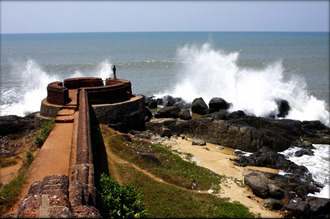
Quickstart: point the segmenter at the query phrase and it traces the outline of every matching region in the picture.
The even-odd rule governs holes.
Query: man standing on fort
[[[116,80],[117,79],[116,74],[116,68],[114,64],[112,68],[114,80]]]

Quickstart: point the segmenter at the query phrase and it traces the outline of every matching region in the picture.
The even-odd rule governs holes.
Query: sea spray
[[[190,102],[197,97],[203,97],[207,102],[213,97],[222,97],[233,104],[232,111],[237,110],[243,110],[258,116],[265,116],[277,112],[276,99],[286,99],[290,104],[291,110],[286,118],[301,120],[321,120],[324,124],[329,125],[329,112],[325,101],[319,100],[308,93],[305,81],[297,76],[293,76],[286,80],[284,78],[284,68],[280,60],[275,62],[262,69],[245,68],[238,66],[239,52],[226,53],[220,50],[215,50],[208,43],[201,46],[185,46],[177,51],[177,60],[182,63],[182,67],[179,73],[180,77],[173,89],[156,95],[160,96],[168,94],[177,97],[181,97],[186,101]]]
[[[15,71],[16,79],[17,81],[21,81],[21,86],[14,89],[10,89],[10,94],[8,90],[2,92],[3,103],[1,106],[1,115],[17,115],[22,116],[26,114],[31,112],[38,111],[40,106],[40,102],[47,94],[47,85],[52,81],[58,80],[57,76],[52,76],[43,71],[37,63],[32,60],[28,60],[25,64],[24,68],[20,74]]]
[[[16,88],[12,88],[5,90],[1,90],[1,98],[0,115],[16,115],[23,116],[28,113],[35,112],[40,110],[40,104],[43,98],[47,97],[47,86],[50,82],[55,81],[60,81],[64,79],[58,75],[51,74],[45,71],[33,60],[27,60],[23,65],[19,64],[12,66],[13,75],[15,75],[15,80],[20,82],[20,86]],[[105,60],[96,66],[95,70],[88,72],[82,72],[77,70],[72,74],[68,77],[96,76],[104,79],[112,75],[111,69],[112,65],[109,60]]]
[[[316,149],[313,149],[314,155],[310,156],[308,155],[304,155],[299,157],[295,156],[295,152],[302,149],[298,147],[292,147],[280,153],[286,156],[286,158],[298,165],[302,165],[306,167],[310,171],[312,175],[314,180],[324,185],[320,192],[313,194],[308,194],[311,196],[321,197],[326,198],[330,198],[330,186],[329,188],[330,180],[330,174],[329,170],[330,160],[330,145],[322,144],[312,144]],[[285,174],[285,172],[281,171],[280,174]]]
[[[102,78],[104,81],[106,78],[113,77],[112,66],[113,66],[109,60],[107,59],[103,61],[97,66],[97,73],[98,77]]]

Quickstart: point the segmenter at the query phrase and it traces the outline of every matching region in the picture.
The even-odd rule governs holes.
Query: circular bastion
[[[49,83],[47,87],[47,97],[42,100],[40,112],[40,116],[46,118],[55,118],[60,110],[65,109],[74,110],[74,111],[78,110],[79,102],[79,92],[83,89],[87,90],[89,104],[93,107],[96,116],[100,122],[105,123],[109,120],[109,117],[119,114],[132,113],[132,112],[144,110],[144,96],[136,96],[132,94],[132,87],[130,81],[122,79],[113,79],[109,78],[103,81],[101,78],[95,77],[78,77],[76,78],[66,78],[63,82],[57,81]]]

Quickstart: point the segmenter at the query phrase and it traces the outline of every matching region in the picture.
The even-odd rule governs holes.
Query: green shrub
[[[107,217],[114,218],[138,218],[145,217],[146,214],[142,200],[142,194],[136,190],[133,186],[127,185],[129,186],[121,186],[109,176],[105,174],[102,174],[100,181],[101,192],[101,196],[103,207],[106,211]]]
[[[34,143],[36,145],[39,147],[42,146],[42,145],[47,138],[49,134],[53,128],[55,123],[53,122],[55,121],[51,120],[49,121],[43,121],[39,130],[35,138]]]
[[[31,151],[27,151],[26,154],[26,158],[25,159],[26,165],[28,165],[29,166],[32,162],[34,158],[33,153]]]

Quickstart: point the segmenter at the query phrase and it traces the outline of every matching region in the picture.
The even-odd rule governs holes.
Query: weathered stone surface
[[[329,218],[330,216],[329,212],[330,204],[330,199],[321,198],[315,197],[308,197],[305,199],[298,197],[290,200],[288,202],[284,207],[288,211],[288,215],[286,215],[290,217],[303,218]]]
[[[226,117],[229,119],[237,119],[244,118],[246,115],[244,111],[240,110],[237,110],[239,111],[236,111],[229,113],[230,114]]]
[[[185,120],[190,120],[192,117],[189,109],[185,109],[181,110],[179,114],[179,118]]]
[[[281,117],[283,118],[287,116],[291,108],[288,101],[283,99],[278,99],[274,102],[276,102],[278,108],[278,112],[277,117]]]
[[[326,214],[328,218],[330,217],[329,213],[330,205],[330,199],[314,197],[307,197],[307,199],[306,200],[310,208],[309,210],[310,210],[311,215],[315,215],[326,216]]]
[[[215,112],[204,115],[203,117],[207,117],[211,118],[215,120],[227,120],[228,118],[229,113],[225,110],[221,110],[216,112]]]
[[[145,109],[145,117],[144,121],[147,122],[151,120],[153,116],[153,115],[149,108],[147,106]]]
[[[283,192],[285,191],[278,186],[270,183],[268,185],[269,193],[270,197],[277,199],[281,199],[284,198],[285,193]]]
[[[178,106],[166,106],[157,111],[156,115],[155,113],[155,118],[177,118],[179,117],[180,109]]]
[[[172,135],[172,133],[170,129],[166,128],[162,128],[160,135],[162,137],[171,137]]]
[[[0,136],[4,136],[9,134],[13,134],[22,133],[22,132],[31,130],[35,128],[35,117],[34,119],[35,114],[30,114],[30,115],[23,117],[15,116],[17,115],[0,116]]]
[[[198,114],[203,115],[208,113],[208,107],[204,100],[200,97],[201,98],[197,98],[193,100],[191,107],[192,112]]]
[[[72,208],[74,216],[74,217],[81,218],[101,218],[101,216],[99,212],[95,207],[91,206],[83,205],[79,205],[81,206],[76,206]]]
[[[302,157],[300,156],[306,155],[310,156],[314,155],[314,152],[310,149],[303,149],[305,148],[301,149],[295,152],[295,156],[298,157]]]
[[[23,143],[19,142],[11,141],[13,140],[9,137],[11,136],[0,136],[0,159],[3,157],[8,157],[15,156],[15,154],[19,153],[19,152],[23,145]]]
[[[226,101],[224,99],[217,97],[212,98],[209,102],[209,112],[211,113],[216,112],[222,110],[226,110],[230,108],[230,104]]]
[[[308,203],[300,198],[295,198],[290,200],[289,200],[288,204],[287,204],[284,206],[286,210],[290,211],[290,216],[297,216],[308,215],[309,207]]]
[[[252,172],[244,176],[244,183],[250,187],[255,195],[262,198],[267,198],[269,195],[268,181],[267,177],[264,176],[264,174],[256,172]]]
[[[169,95],[165,96],[163,98],[163,105],[166,106],[173,106],[175,103],[176,102],[174,97],[173,97]]]
[[[23,199],[18,208],[18,217],[53,217],[57,218],[68,217],[72,217],[72,213],[70,207],[70,203],[68,197],[68,176],[47,176],[41,181],[34,182],[31,186],[26,197]]]
[[[194,138],[193,140],[192,138],[192,145],[205,146],[206,144],[207,143],[203,140],[202,139],[198,139]]]
[[[151,97],[146,97],[145,100],[145,105],[151,109],[153,109],[157,108],[157,101],[153,96]]]
[[[280,210],[283,206],[283,205],[282,201],[275,199],[269,198],[264,200],[264,205],[265,207],[270,209],[273,210]]]
[[[163,127],[170,128],[168,129],[173,130],[176,124],[177,120],[172,118],[154,118],[147,122],[146,123],[146,129],[154,133],[160,134],[162,130]]]
[[[111,121],[121,122],[122,121],[124,117],[128,117],[131,113],[131,115],[134,114],[140,115],[143,119],[143,121],[146,114],[144,101],[144,97],[142,96],[135,96],[135,97],[127,101],[111,104],[106,104],[92,105],[93,111],[94,112],[97,119],[100,123],[107,124]]]
[[[265,146],[268,147],[274,151],[282,151],[293,145],[299,145],[299,142],[308,135],[308,142],[315,143],[320,142],[321,138],[325,139],[330,136],[330,129],[327,127],[317,127],[320,129],[315,131],[315,135],[312,136],[306,132],[302,126],[300,121],[280,119],[280,120],[250,116],[246,116],[242,118],[222,120],[218,120],[206,116],[198,119],[193,119],[185,121],[181,120],[174,120],[170,123],[165,124],[161,122],[153,120],[150,121],[149,126],[151,131],[157,130],[157,126],[170,128],[173,134],[183,134],[192,137],[199,138],[211,143],[222,145],[224,145],[245,151],[254,152]]]

